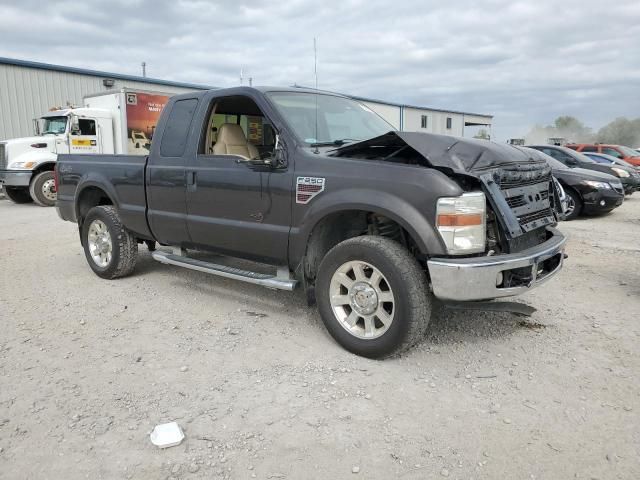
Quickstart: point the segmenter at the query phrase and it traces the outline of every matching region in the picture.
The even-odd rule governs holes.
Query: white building
[[[163,80],[145,77],[120,74],[0,57],[0,140],[28,136],[34,133],[34,119],[54,107],[77,106],[82,105],[83,96],[106,91],[117,91],[124,87],[135,89],[158,91],[165,93],[182,93],[190,91],[216,88],[211,86]],[[491,131],[492,116],[406,105],[359,97],[352,97],[364,103],[398,129],[408,131],[420,131],[458,136],[472,136],[475,131],[471,132],[464,127],[481,126]]]
[[[456,136],[472,136],[477,132],[475,127],[484,127],[490,135],[493,116],[489,115],[447,110],[393,103],[361,97],[353,97],[366,105],[385,119],[400,131],[407,131],[424,132]]]

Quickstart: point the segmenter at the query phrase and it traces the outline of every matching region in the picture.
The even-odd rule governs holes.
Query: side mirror
[[[575,167],[578,164],[576,160],[570,157],[566,159],[566,165],[571,167]]]
[[[70,118],[70,130],[71,134],[77,135],[80,132],[79,123],[78,117],[75,115],[71,115]]]

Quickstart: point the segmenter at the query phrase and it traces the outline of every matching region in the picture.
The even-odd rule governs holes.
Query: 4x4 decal
[[[301,204],[308,204],[311,200],[325,189],[326,179],[321,177],[297,177],[296,188],[296,203]]]

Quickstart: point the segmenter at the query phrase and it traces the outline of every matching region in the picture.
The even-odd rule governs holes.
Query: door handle
[[[196,184],[196,172],[194,171],[187,171],[186,173],[187,177],[186,182],[187,186],[194,187]]]

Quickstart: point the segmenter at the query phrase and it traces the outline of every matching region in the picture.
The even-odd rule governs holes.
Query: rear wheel
[[[565,220],[569,221],[574,219],[578,217],[582,210],[582,202],[579,196],[575,191],[566,188],[565,192],[567,196],[567,206],[565,214]]]
[[[33,201],[29,193],[29,189],[26,187],[11,187],[5,186],[4,191],[5,195],[13,202],[17,204],[21,204],[30,203]]]
[[[136,238],[122,224],[114,206],[96,206],[89,211],[82,226],[82,240],[86,258],[93,271],[99,276],[106,279],[112,279],[128,275],[134,270],[137,258],[138,248]]]
[[[37,174],[31,181],[29,189],[31,197],[35,203],[41,206],[54,206],[56,201],[57,195],[55,186],[54,173],[53,171],[45,171]]]
[[[400,352],[410,347],[424,336],[430,316],[431,302],[425,273],[415,258],[400,244],[387,238],[374,236],[363,236],[346,240],[329,251],[320,264],[316,283],[318,308],[325,326],[336,341],[346,349],[358,355],[373,358],[383,358]]]

